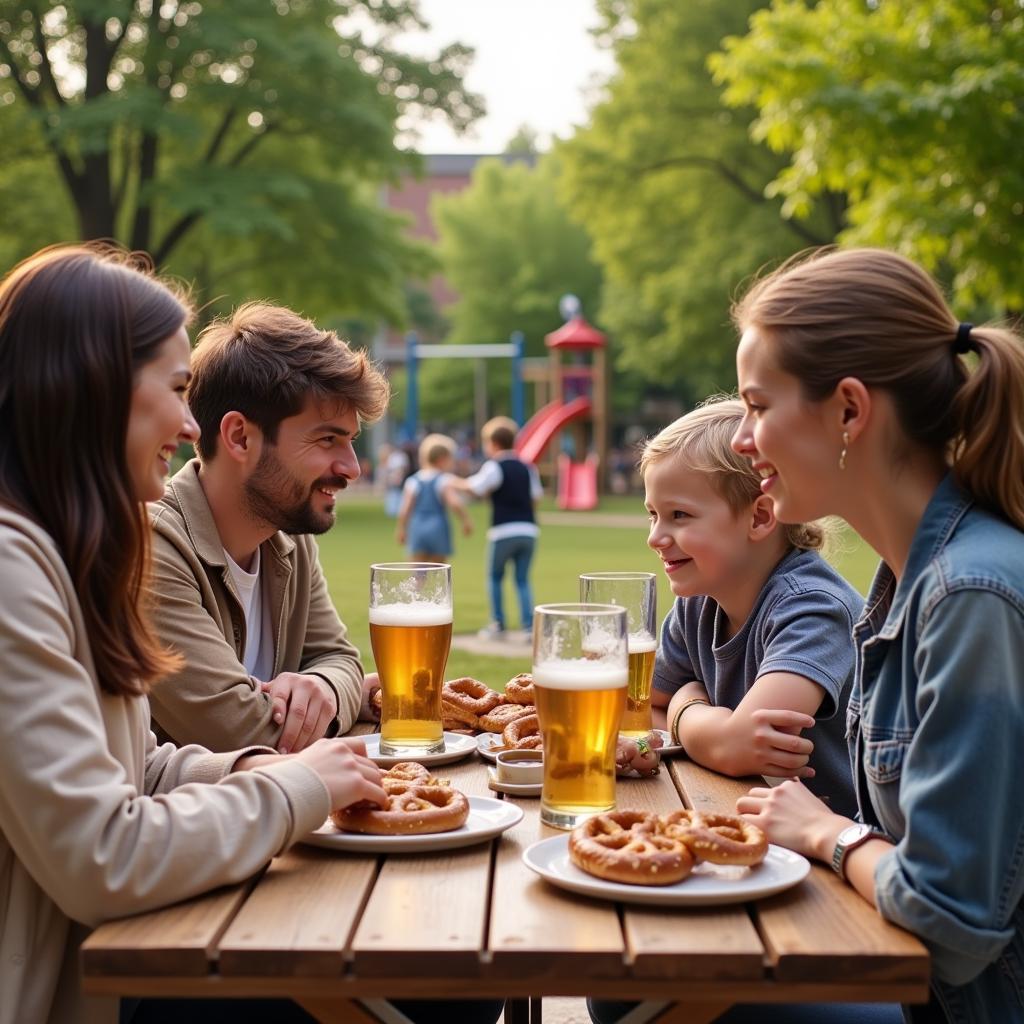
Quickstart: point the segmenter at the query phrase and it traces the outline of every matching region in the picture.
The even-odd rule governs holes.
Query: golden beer
[[[450,607],[419,602],[390,604],[370,608],[369,616],[371,643],[382,689],[381,730],[380,751],[384,755],[421,754],[444,750],[444,742],[441,718],[441,692],[452,633],[452,612]]]
[[[620,731],[623,735],[634,738],[645,736],[651,732],[652,726],[651,697],[653,673],[657,642],[652,638],[630,636],[629,641],[629,674],[625,710]]]
[[[626,699],[627,675],[625,669],[580,659],[534,664],[535,701],[543,740],[544,762],[541,814],[542,822],[555,827],[571,829],[587,816],[613,809],[615,805],[615,759],[616,741]]]

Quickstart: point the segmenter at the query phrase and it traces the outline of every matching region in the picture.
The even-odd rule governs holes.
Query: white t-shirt
[[[243,663],[248,674],[262,681],[267,681],[272,678],[274,665],[273,629],[270,617],[269,602],[264,601],[260,575],[261,561],[260,552],[257,548],[253,572],[247,572],[238,565],[225,550],[225,556],[245,615],[246,627],[246,644]]]

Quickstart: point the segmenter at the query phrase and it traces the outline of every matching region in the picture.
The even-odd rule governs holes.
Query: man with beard
[[[377,420],[386,409],[390,386],[363,353],[287,309],[254,302],[203,330],[194,351],[187,399],[201,432],[194,458],[169,481],[163,499],[152,506],[155,620],[164,642],[183,656],[184,668],[151,689],[150,700],[158,737],[224,751],[252,744],[270,745],[284,754],[299,751],[321,737],[347,731],[358,717],[371,717],[367,697],[376,676],[365,679],[357,650],[351,643],[329,597],[314,537],[334,525],[336,494],[360,475],[353,443],[363,422]]]

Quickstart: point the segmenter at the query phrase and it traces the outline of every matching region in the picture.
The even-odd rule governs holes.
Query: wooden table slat
[[[877,911],[827,867],[813,863],[810,876],[796,888],[753,904],[752,911],[775,975],[778,979],[816,981],[823,977],[838,981],[854,976],[884,981],[926,981],[929,969],[928,953],[916,938],[884,921]],[[673,772],[691,806],[734,813],[736,799],[753,786],[766,784],[761,779],[729,779],[685,760],[673,764]]]
[[[422,975],[437,972],[439,963],[454,973],[470,975],[479,973],[481,961],[480,952],[485,928],[491,870],[491,842],[479,846],[406,856],[397,855],[386,858],[352,943],[352,958],[355,970],[364,975]]]
[[[682,978],[758,979],[764,975],[766,951],[746,909],[741,905],[737,907],[713,908],[690,908],[683,914],[673,908],[633,907],[627,909],[624,921],[631,973],[637,977],[654,978]]]
[[[272,863],[265,877],[224,934],[219,945],[219,969],[224,975],[338,975],[344,971],[347,946],[378,871],[378,858],[367,855],[343,855],[299,844]]]
[[[218,940],[247,897],[255,883],[254,879],[233,886],[220,888],[196,898],[154,911],[106,923],[94,930],[81,947],[81,963],[84,974],[97,975],[204,976],[209,973]]]
[[[539,799],[518,801],[525,811],[524,821],[504,834],[497,850],[488,942],[493,969],[505,973],[541,973],[552,968],[552,957],[573,958],[573,972],[586,977],[612,977],[625,975],[625,950],[622,931],[615,905],[569,894],[546,883],[522,862],[522,851],[536,841],[562,834],[541,824]]]

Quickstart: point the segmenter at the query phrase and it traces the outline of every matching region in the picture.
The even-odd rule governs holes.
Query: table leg
[[[505,1024],[531,1024],[531,1008],[532,1000],[521,998],[509,998],[505,1000],[504,1019]]]
[[[380,1019],[369,1011],[359,1002],[355,1000],[314,998],[301,998],[294,1000],[320,1024],[380,1024]]]
[[[542,1024],[542,998],[538,997],[530,998],[529,1009],[530,1019],[530,1024]]]
[[[669,1005],[658,1015],[652,1019],[651,1024],[711,1024],[733,1004],[726,1003],[717,1004],[703,1003],[677,1002]]]

